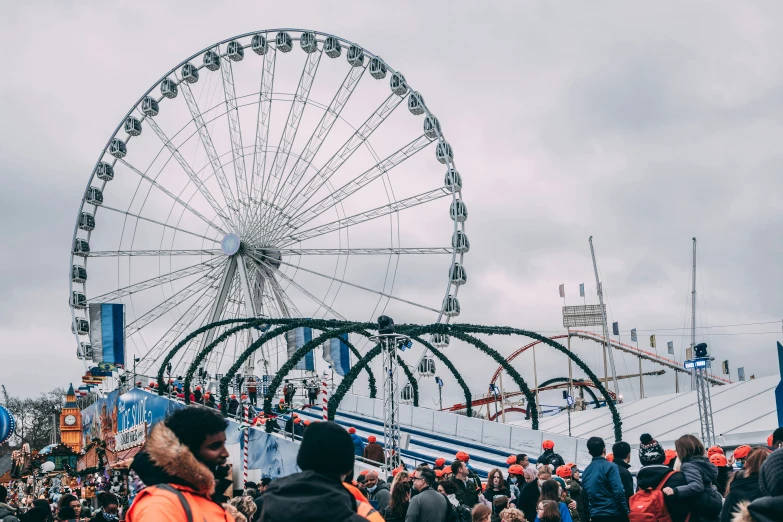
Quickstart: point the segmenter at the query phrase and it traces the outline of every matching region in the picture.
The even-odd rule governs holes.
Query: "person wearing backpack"
[[[536,462],[536,464],[546,464],[551,465],[554,470],[566,463],[561,456],[554,452],[555,443],[551,440],[544,440],[542,444],[544,451],[539,457]]]
[[[687,484],[684,474],[680,472],[671,470],[665,463],[666,455],[661,445],[649,435],[643,434],[639,450],[639,459],[642,466],[637,474],[637,493],[628,500],[631,510],[631,520],[647,520],[639,515],[648,512],[658,518],[646,518],[650,520],[655,520],[677,522],[684,522],[688,519],[689,511],[688,502],[680,498],[663,495],[661,490],[665,487],[675,488]],[[669,517],[667,520],[663,509],[639,508],[640,501],[656,489],[663,500],[663,505]],[[649,492],[647,495],[637,496],[644,492]],[[650,505],[649,500],[645,505]]]
[[[691,522],[706,521],[715,521],[719,519],[723,501],[715,486],[718,474],[717,469],[706,457],[704,446],[699,439],[692,435],[686,434],[675,441],[675,447],[678,457],[682,463],[681,470],[685,477],[688,484],[674,488],[666,485],[662,490],[665,495],[683,498],[689,500],[691,507]]]

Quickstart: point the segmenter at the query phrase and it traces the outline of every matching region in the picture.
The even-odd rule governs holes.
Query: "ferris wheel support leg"
[[[253,295],[250,288],[248,275],[244,257],[238,253],[235,257],[245,304],[245,312],[248,317],[258,317],[255,304],[253,300]],[[265,372],[268,373],[268,363],[269,359],[268,348],[262,345],[262,353]],[[246,363],[245,372],[251,375],[255,368],[254,361],[254,357],[249,357]],[[249,329],[251,343],[256,341],[258,337],[258,331],[253,328]]]
[[[207,324],[219,321],[221,315],[224,310],[225,305],[236,269],[237,265],[235,257],[229,258],[222,276],[220,285],[218,289],[217,297],[210,312],[209,319]],[[215,335],[216,329],[210,328],[203,337],[199,352],[204,350],[203,349],[213,341]],[[205,362],[202,368],[207,367],[207,362]]]

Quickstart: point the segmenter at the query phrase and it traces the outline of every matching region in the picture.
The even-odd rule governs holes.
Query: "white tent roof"
[[[775,396],[775,389],[780,381],[780,376],[770,376],[723,386],[711,387],[713,417],[718,443],[727,446],[735,446],[741,444],[766,444],[767,437],[778,427]],[[633,445],[638,444],[641,433],[649,433],[661,443],[673,441],[683,434],[690,433],[700,436],[701,431],[695,390],[683,393],[652,397],[616,405],[622,421],[623,438]],[[598,436],[614,443],[612,417],[607,407],[571,413],[571,436],[583,438]],[[566,412],[561,412],[553,416],[539,418],[539,430],[568,435],[568,421]],[[530,428],[530,420],[510,422],[511,424]]]

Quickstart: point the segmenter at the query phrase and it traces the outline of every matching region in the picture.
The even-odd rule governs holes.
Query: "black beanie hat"
[[[354,447],[352,439],[344,428],[333,422],[316,422],[311,424],[305,429],[297,458],[297,465],[304,471],[310,470],[323,475],[339,478],[340,475],[351,472],[354,464]]]
[[[763,463],[760,470],[759,481],[759,487],[764,496],[783,496],[783,450],[778,450],[772,452]]]
[[[643,434],[640,438],[639,455],[639,459],[642,466],[645,466],[657,464],[663,464],[665,460],[665,452],[661,445],[648,434]]]

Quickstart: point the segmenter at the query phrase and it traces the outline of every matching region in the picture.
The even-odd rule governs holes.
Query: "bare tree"
[[[24,398],[13,396],[8,397],[6,407],[14,417],[16,422],[15,434],[9,442],[11,447],[18,447],[25,443],[29,443],[32,450],[38,450],[51,443],[52,430],[57,428],[58,418],[54,415],[60,412],[67,391],[63,388],[55,388],[34,398]]]

